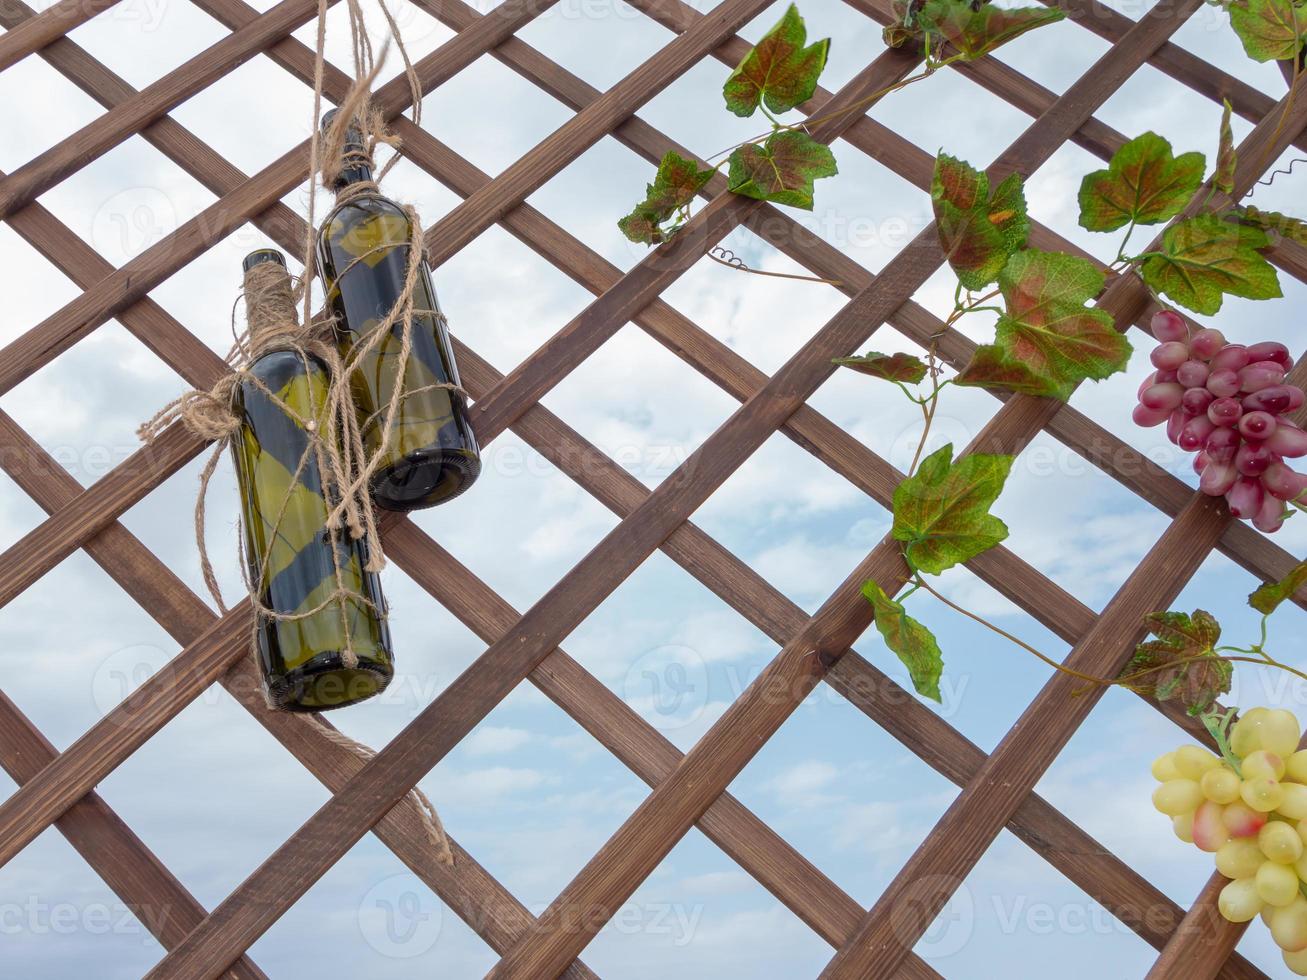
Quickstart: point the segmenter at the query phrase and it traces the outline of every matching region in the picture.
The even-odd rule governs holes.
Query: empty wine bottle
[[[379,576],[367,570],[369,551],[365,539],[352,540],[345,530],[336,535],[335,554],[327,523],[332,501],[309,431],[325,432],[329,372],[323,361],[294,347],[289,336],[284,347],[275,336],[296,318],[284,257],[276,250],[259,250],[244,260],[252,348],[263,350],[233,394],[233,409],[242,426],[232,442],[241,499],[245,548],[250,581],[260,603],[274,614],[258,616],[256,646],[270,704],[289,711],[320,711],[359,702],[385,689],[393,674],[393,660]],[[330,599],[338,587],[337,573],[348,596]]]
[[[400,377],[404,323],[400,322],[364,357],[350,379],[365,451],[370,456],[380,451],[386,412],[397,385],[402,387],[401,401],[371,486],[374,502],[386,509],[408,511],[445,502],[466,490],[480,474],[480,455],[463,394],[446,386],[460,384],[453,349],[425,261],[419,261],[409,355]],[[342,358],[346,357],[387,315],[402,295],[407,276],[412,226],[402,207],[380,194],[372,180],[371,164],[358,129],[351,126],[346,137],[344,165],[335,183],[338,205],[326,218],[318,237],[318,260]],[[325,131],[336,114],[334,109],[321,120]]]

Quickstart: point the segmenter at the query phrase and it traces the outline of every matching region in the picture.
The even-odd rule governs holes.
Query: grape
[[[1238,399],[1228,396],[1214,399],[1207,408],[1207,416],[1214,425],[1222,427],[1236,425],[1239,421],[1243,412],[1242,404]]]
[[[1303,855],[1303,841],[1293,826],[1285,821],[1270,821],[1262,827],[1257,838],[1258,846],[1267,859],[1283,865],[1291,865]]]
[[[1283,800],[1283,791],[1278,781],[1264,777],[1243,780],[1240,792],[1242,801],[1250,808],[1261,813],[1268,813],[1276,809]],[[1177,805],[1179,801],[1187,798],[1185,788],[1179,786],[1164,798],[1173,805]],[[1154,793],[1155,803],[1159,792],[1173,783],[1166,783]],[[1172,782],[1192,782],[1187,780]]]
[[[1215,371],[1228,369],[1237,372],[1249,364],[1250,360],[1247,349],[1244,345],[1234,344],[1228,344],[1212,357],[1210,361],[1211,370]]]
[[[1260,481],[1249,477],[1239,477],[1226,494],[1226,499],[1231,515],[1237,518],[1246,518],[1250,519],[1258,513],[1263,503],[1264,493]]]
[[[1221,767],[1221,760],[1207,750],[1195,745],[1183,745],[1172,753],[1173,764],[1183,778],[1199,781],[1207,772]]]
[[[1237,838],[1229,841],[1216,852],[1215,859],[1216,868],[1224,876],[1232,879],[1251,878],[1266,859],[1256,840],[1249,838]]]
[[[1182,428],[1177,443],[1183,449],[1187,451],[1196,451],[1204,446],[1208,437],[1216,427],[1208,416],[1195,416],[1187,421]]]
[[[1223,370],[1212,370],[1209,374],[1206,384],[1207,389],[1218,397],[1234,396],[1239,390],[1239,382],[1237,372],[1224,368]]]
[[[1184,426],[1193,416],[1185,412],[1182,409],[1172,412],[1167,421],[1167,425],[1166,434],[1168,439],[1174,443],[1178,443],[1181,432]]]
[[[1210,456],[1204,451],[1200,451],[1194,457],[1192,466],[1196,474],[1201,475],[1211,460]]]
[[[1242,392],[1253,393],[1270,387],[1282,385],[1285,376],[1283,368],[1273,362],[1256,362],[1249,365],[1237,372]]]
[[[1152,316],[1150,323],[1150,327],[1155,337],[1162,342],[1182,341],[1188,338],[1188,328],[1183,318],[1175,312],[1170,310],[1162,310]]]
[[[1270,915],[1269,926],[1273,940],[1286,952],[1297,952],[1307,949],[1307,899],[1300,894],[1293,902],[1282,908],[1276,908]]]
[[[1285,760],[1296,753],[1302,734],[1301,727],[1294,713],[1285,709],[1268,709],[1255,717],[1254,726],[1258,734],[1258,747]]]
[[[1191,833],[1193,843],[1202,850],[1211,853],[1215,853],[1230,840],[1231,836],[1223,821],[1223,809],[1221,805],[1205,799],[1193,814]],[[1295,832],[1291,832],[1300,854],[1302,842]]]
[[[1283,958],[1286,965],[1290,971],[1299,976],[1307,976],[1307,951],[1289,951],[1285,950],[1283,953]]]
[[[1205,772],[1200,781],[1200,786],[1206,799],[1215,803],[1223,805],[1233,803],[1239,796],[1241,781],[1239,776],[1227,766],[1222,765]],[[1305,785],[1302,789],[1307,790]]]
[[[1266,904],[1278,907],[1289,905],[1300,893],[1298,887],[1299,879],[1293,868],[1273,861],[1265,861],[1258,870],[1254,878],[1257,894]]]
[[[1193,833],[1193,829],[1194,813],[1185,813],[1172,817],[1172,822],[1173,830],[1176,835],[1182,842],[1191,844],[1194,842]]]
[[[1150,409],[1164,409],[1168,412],[1180,406],[1185,390],[1177,381],[1168,383],[1157,383],[1144,390],[1139,397],[1140,404]],[[1243,408],[1236,402],[1238,406],[1241,413]]]
[[[1264,444],[1245,443],[1238,448],[1235,457],[1235,464],[1241,474],[1247,476],[1254,477],[1262,475],[1269,466],[1278,459]]]
[[[1204,799],[1199,783],[1189,779],[1180,778],[1166,781],[1156,788],[1152,797],[1154,805],[1160,812],[1170,816],[1175,816],[1194,811]]]
[[[1240,434],[1249,440],[1264,440],[1273,435],[1277,427],[1276,418],[1268,412],[1262,411],[1255,411],[1242,415],[1238,420]]]
[[[1201,475],[1199,483],[1199,487],[1202,492],[1210,496],[1223,496],[1232,488],[1239,476],[1238,471],[1232,463],[1224,463],[1218,462],[1214,459]]]
[[[1206,328],[1195,332],[1190,339],[1190,349],[1194,356],[1201,359],[1210,359],[1225,346],[1225,339],[1222,333],[1216,329]]]
[[[1171,409],[1153,409],[1139,403],[1132,411],[1132,420],[1141,427],[1152,427],[1160,424],[1168,419],[1171,413]]]
[[[1250,838],[1255,836],[1268,820],[1267,814],[1253,809],[1240,800],[1225,807],[1222,819],[1232,836],[1236,838]]]
[[[1201,361],[1193,360],[1187,360],[1176,369],[1177,381],[1187,388],[1199,388],[1205,385],[1211,370],[1208,365]]]
[[[1307,455],[1307,432],[1294,426],[1286,421],[1278,425],[1266,438],[1266,443],[1271,450],[1282,456],[1295,458]],[[1254,415],[1267,413],[1250,413]]]
[[[1151,353],[1150,358],[1153,365],[1160,369],[1175,370],[1190,359],[1190,352],[1187,344],[1177,341],[1159,344]]]
[[[1255,876],[1231,881],[1221,891],[1218,898],[1218,908],[1222,916],[1232,922],[1249,922],[1262,911],[1264,903],[1257,888]]]
[[[1264,749],[1259,749],[1247,755],[1242,762],[1241,769],[1244,779],[1264,778],[1279,781],[1287,769],[1281,756]],[[1186,772],[1181,768],[1182,777],[1190,778]]]
[[[1225,427],[1214,430],[1205,444],[1205,450],[1214,461],[1229,462],[1233,460],[1241,443],[1241,438],[1236,429]]]
[[[1292,752],[1286,759],[1286,772],[1287,778],[1296,782],[1307,783],[1307,749]]]
[[[1295,783],[1282,782],[1281,786],[1285,796],[1276,812],[1293,820],[1302,820],[1307,819],[1307,786]]]
[[[1181,400],[1181,405],[1185,412],[1191,415],[1196,415],[1206,412],[1210,404],[1216,399],[1205,387],[1194,386],[1185,391]]]
[[[1293,359],[1287,347],[1279,342],[1266,341],[1248,346],[1247,351],[1252,361],[1259,361],[1263,360],[1276,362],[1286,371],[1293,367]]]
[[[1172,779],[1183,778],[1175,766],[1174,757],[1174,752],[1168,752],[1156,758],[1151,767],[1151,774],[1160,782],[1165,782]],[[1307,763],[1307,757],[1303,760]]]
[[[1295,472],[1282,462],[1273,462],[1261,476],[1262,482],[1267,491],[1282,501],[1293,500],[1307,489],[1307,476]]]
[[[1273,533],[1279,530],[1286,518],[1288,512],[1283,502],[1269,493],[1265,493],[1263,499],[1262,505],[1252,519],[1254,526],[1259,530],[1265,533]]]
[[[1266,707],[1256,707],[1242,714],[1230,733],[1230,746],[1235,755],[1241,758],[1261,748],[1261,723],[1270,712]]]
[[[1292,385],[1282,384],[1264,388],[1243,398],[1243,406],[1245,410],[1262,410],[1275,415],[1295,411],[1302,406],[1307,398],[1302,389]]]

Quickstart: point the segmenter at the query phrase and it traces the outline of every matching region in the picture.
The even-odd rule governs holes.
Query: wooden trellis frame
[[[1068,697],[1075,681],[1056,673],[989,756],[848,647],[871,619],[858,586],[871,577],[893,594],[908,574],[893,541],[876,546],[812,617],[687,519],[773,432],[780,431],[883,505],[903,475],[804,402],[833,371],[830,358],[854,353],[882,323],[924,343],[943,325],[910,297],[944,261],[929,227],[875,275],[773,207],[727,194],[720,176],[702,191],[708,203],[678,236],[624,273],[522,201],[607,134],[653,162],[678,145],[633,114],[705,56],[733,66],[749,45],[734,34],[770,0],[724,0],[705,14],[678,0],[628,0],[676,36],[609,91],[599,92],[513,35],[557,0],[508,0],[484,16],[461,0],[413,0],[457,34],[415,66],[429,92],[487,52],[575,112],[568,122],[493,180],[401,114],[409,94],[401,78],[377,93],[409,160],[464,199],[427,232],[429,259],[438,266],[496,222],[593,294],[594,302],[506,376],[461,342],[457,349],[483,445],[509,427],[620,517],[620,524],[528,611],[518,612],[407,519],[389,515],[382,528],[388,555],[489,645],[484,653],[375,758],[365,764],[304,718],[266,710],[246,648],[248,606],[218,617],[117,520],[204,448],[178,428],[85,489],[9,417],[0,412],[0,465],[50,516],[0,557],[0,602],[7,602],[80,547],[184,647],[175,660],[60,754],[5,695],[0,694],[0,762],[21,787],[0,806],[0,864],[53,823],[169,950],[150,977],[264,977],[244,951],[369,829],[502,956],[497,977],[594,976],[579,958],[590,938],[694,824],[834,948],[830,977],[938,977],[910,948],[1005,826],[1161,952],[1150,977],[1263,977],[1232,950],[1243,929],[1213,915],[1216,879],[1184,911],[1031,790],[1099,697]],[[116,0],[63,0],[38,15],[21,0],[0,0],[0,69],[35,53],[106,107],[103,116],[0,181],[0,217],[85,291],[0,352],[0,394],[114,317],[191,384],[208,387],[224,369],[219,357],[148,297],[151,289],[247,221],[292,253],[304,242],[304,220],[278,201],[307,178],[305,145],[248,177],[166,114],[249,57],[265,55],[301,81],[312,82],[313,53],[288,33],[314,17],[315,0],[285,0],[261,15],[243,0],[192,0],[232,33],[139,92],[63,35]],[[415,816],[393,805],[524,678],[533,683],[653,788],[649,796],[538,920],[455,842],[456,865],[435,865]],[[96,794],[93,788],[213,682],[224,686],[335,795],[219,907],[208,913]],[[963,791],[875,905],[867,911],[725,791],[727,786],[816,684],[825,681]],[[968,563],[975,573],[1073,646],[1067,665],[1099,675],[1119,671],[1141,635],[1142,614],[1169,605],[1214,548],[1268,582],[1286,574],[1294,558],[1070,407],[1048,400],[1010,396],[968,450],[1016,453],[1044,430],[1173,519],[1132,575],[1098,615],[1002,546]],[[556,645],[659,548],[781,646],[781,653],[687,754],[680,751]],[[1033,118],[1027,130],[990,166],[990,174],[1032,173],[1068,139],[1106,159],[1125,139],[1092,114],[1145,62],[1212,100],[1224,98],[1256,126],[1240,148],[1239,191],[1260,178],[1246,161],[1271,160],[1291,144],[1307,150],[1307,99],[1279,103],[1168,41],[1202,0],[1164,0],[1136,23],[1092,0],[1051,0],[1112,47],[1060,97],[992,58],[954,69]],[[538,401],[629,320],[742,403],[677,473],[650,491]],[[849,303],[770,378],[658,297],[735,226],[744,225],[846,294]],[[36,196],[137,133],[213,192],[217,202],[117,270],[34,200]],[[828,118],[811,127],[818,140],[843,139],[916,186],[928,188],[933,157],[859,111],[828,116],[912,72],[918,57],[885,49],[837,93],[820,90],[803,111]],[[1124,331],[1153,312],[1140,282],[1117,278],[1097,301]],[[1287,242],[1269,256],[1286,273],[1307,282],[1307,253]],[[955,367],[969,359],[972,342],[950,331],[938,350]],[[1034,227],[1031,244],[1084,254],[1047,227]],[[890,18],[888,0],[846,0],[882,24]],[[324,93],[341,99],[350,79],[329,67]],[[1208,738],[1189,718],[1163,708],[1195,737]]]

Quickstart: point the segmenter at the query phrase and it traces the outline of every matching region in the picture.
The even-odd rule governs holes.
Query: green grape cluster
[[[1307,823],[1307,750],[1298,751],[1301,729],[1295,716],[1286,710],[1255,708],[1243,715],[1229,733],[1229,758],[1221,758],[1196,745],[1185,745],[1154,760],[1151,771],[1159,783],[1152,796],[1155,808],[1171,818],[1178,838],[1214,855],[1216,869],[1231,881],[1219,893],[1218,911],[1231,922],[1247,922],[1260,915],[1283,954],[1285,963],[1294,974],[1307,977]]]

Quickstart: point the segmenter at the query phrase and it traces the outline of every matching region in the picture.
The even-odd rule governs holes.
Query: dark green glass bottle
[[[425,261],[421,263],[414,304],[414,313],[411,354],[400,378],[401,323],[366,356],[350,380],[366,453],[375,453],[381,444],[383,415],[397,384],[404,392],[386,449],[371,486],[375,503],[386,509],[408,511],[441,503],[462,493],[477,479],[482,464],[462,393],[431,385],[460,384],[453,350]],[[402,207],[377,192],[358,131],[352,128],[347,136],[346,165],[335,185],[337,193],[353,188],[324,221],[318,239],[318,261],[343,358],[386,317],[403,290],[409,260],[411,224]],[[330,124],[334,111],[322,119],[324,128]]]
[[[347,532],[338,535],[337,546],[344,587],[361,599],[339,599],[317,609],[336,588],[336,566],[326,522],[330,510],[321,470],[304,427],[277,403],[286,404],[299,419],[310,420],[323,431],[330,376],[324,362],[289,346],[278,349],[275,341],[248,369],[251,376],[234,391],[233,409],[243,423],[232,444],[241,499],[245,548],[251,584],[261,583],[261,604],[280,616],[300,618],[259,617],[256,645],[270,705],[290,711],[321,711],[361,701],[385,689],[393,674],[391,646],[379,576],[366,570],[369,554],[364,540],[351,540]],[[248,296],[251,291],[251,269],[273,262],[285,281],[286,317],[295,317],[283,255],[275,250],[259,250],[244,259]],[[345,649],[352,649],[358,665],[346,666]],[[251,322],[252,335],[261,326]]]

